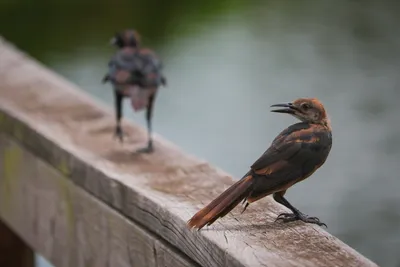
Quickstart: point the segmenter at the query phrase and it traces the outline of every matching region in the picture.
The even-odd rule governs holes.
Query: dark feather
[[[166,82],[162,72],[162,63],[154,53],[150,50],[146,49],[124,48],[119,51],[113,56],[108,65],[109,69],[108,75],[111,82],[117,85],[137,85],[143,88],[149,88],[158,87]]]

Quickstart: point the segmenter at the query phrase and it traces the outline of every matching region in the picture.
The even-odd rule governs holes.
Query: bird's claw
[[[146,153],[144,154],[152,153],[154,150],[152,142],[149,142],[148,146],[143,148],[138,149],[137,151],[136,149],[136,153]]]
[[[143,147],[145,148],[141,148],[137,150],[136,149],[136,153],[144,153],[146,154],[151,153],[155,150],[151,147]]]
[[[289,222],[286,220],[294,220],[293,218],[296,216],[292,213],[282,213],[280,214],[279,214],[275,220],[275,221],[279,221],[280,220],[284,222]]]
[[[118,139],[122,144],[124,139],[124,134],[121,127],[117,126],[115,130],[114,137],[114,138]]]
[[[283,213],[279,214],[275,221],[281,220],[284,224],[285,223],[300,220],[306,223],[316,224],[320,226],[325,226],[327,229],[327,225],[319,220],[319,218],[315,217],[310,217],[306,215],[302,214],[286,213]]]

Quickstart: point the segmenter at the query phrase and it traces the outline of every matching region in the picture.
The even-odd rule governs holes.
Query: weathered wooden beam
[[[145,266],[152,267],[165,266],[188,267],[197,265],[178,251],[174,250],[143,228],[131,222],[106,205],[102,203],[68,179],[59,171],[30,152],[20,144],[14,141],[9,136],[0,133],[0,169],[4,171],[0,178],[0,217],[4,218],[15,230],[20,235],[57,267],[119,266],[123,267],[136,266]],[[11,253],[12,246],[18,249],[8,259],[22,253],[22,249],[27,247],[21,241],[9,247]],[[24,267],[29,265],[0,265],[2,267]],[[2,235],[0,235],[0,263],[1,261],[1,247]]]
[[[273,201],[269,197],[249,207],[245,214],[240,215],[240,209],[236,209],[211,227],[198,232],[187,229],[185,223],[193,214],[233,183],[233,178],[205,162],[188,155],[159,136],[155,137],[156,153],[148,155],[135,155],[130,152],[145,143],[146,135],[144,129],[126,121],[124,127],[129,136],[122,146],[112,139],[114,116],[110,110],[101,106],[73,85],[2,41],[0,47],[0,130],[5,138],[18,143],[21,150],[27,151],[62,174],[58,179],[80,194],[85,195],[88,202],[104,203],[97,213],[108,207],[115,216],[126,217],[129,223],[138,227],[172,251],[169,255],[177,255],[189,264],[205,266],[376,266],[375,264],[319,227],[302,223],[282,224],[274,223],[274,218],[284,209]],[[32,246],[53,262],[59,258],[61,252],[72,245],[66,242],[54,252],[47,252],[26,230],[35,226],[27,222],[15,227],[24,238],[32,240]],[[106,239],[95,239],[102,241],[81,246],[80,257],[95,262],[94,256],[103,251],[106,262],[110,261],[110,244],[104,245]],[[65,208],[65,213],[74,218],[82,216],[95,225],[99,225],[102,216],[79,215],[80,208]],[[1,219],[11,220],[12,216],[3,211],[12,209],[22,201],[18,196],[14,201],[6,200],[0,210]],[[74,262],[76,255],[72,252],[64,255],[64,261]],[[81,234],[82,242],[90,242],[89,234]],[[61,239],[49,231],[47,238],[55,240]],[[88,227],[82,227],[79,233],[89,233]],[[14,178],[0,178],[13,184]],[[65,234],[60,236],[71,241],[72,236]],[[47,197],[56,201],[65,201],[53,196]],[[41,192],[54,192],[46,187]],[[67,231],[68,227],[64,226],[58,231]],[[126,245],[134,242],[127,240]],[[22,185],[15,182],[17,188]]]
[[[24,241],[19,238],[9,227],[0,220],[0,266],[25,267],[34,267],[35,262],[34,259],[34,253],[30,247],[26,245]]]

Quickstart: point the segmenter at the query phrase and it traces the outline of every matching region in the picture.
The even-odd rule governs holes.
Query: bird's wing
[[[108,79],[115,83],[137,85],[143,88],[154,88],[166,83],[166,79],[162,74],[162,63],[154,52],[149,49],[140,49],[140,50],[128,48],[118,51],[109,62],[109,66]]]
[[[269,149],[251,166],[252,172],[257,175],[255,188],[248,199],[249,203],[255,201],[273,192],[285,190],[294,184],[310,175],[323,164],[326,158],[327,154],[324,149],[327,144],[320,142],[318,136],[322,133],[316,133],[312,127],[305,125],[300,125],[303,127],[297,127],[289,128],[280,134],[274,141]]]
[[[140,70],[143,76],[143,84],[147,87],[157,87],[161,85],[166,83],[166,80],[162,73],[162,68],[163,68],[161,60],[158,57],[152,50],[146,49],[141,49],[139,53],[139,55],[143,64],[141,69]]]
[[[124,49],[115,53],[109,62],[108,80],[110,80],[114,83],[121,84],[140,84],[140,80],[142,77],[141,71],[144,65],[142,60],[137,50],[133,49]]]
[[[290,158],[293,155],[300,150],[301,144],[304,140],[309,139],[312,134],[312,131],[310,131],[310,125],[306,123],[298,123],[289,127],[280,133],[274,140],[269,148],[256,160],[250,168],[254,171],[258,171],[267,167],[276,162]]]

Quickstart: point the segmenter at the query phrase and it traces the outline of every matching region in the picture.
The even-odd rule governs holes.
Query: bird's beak
[[[115,45],[117,41],[117,38],[116,37],[112,37],[114,38],[110,39],[109,44],[111,45]]]
[[[277,109],[271,110],[271,112],[284,113],[291,114],[295,114],[298,109],[291,103],[287,103],[283,104],[275,104],[270,106],[273,107],[282,107],[281,109]]]

